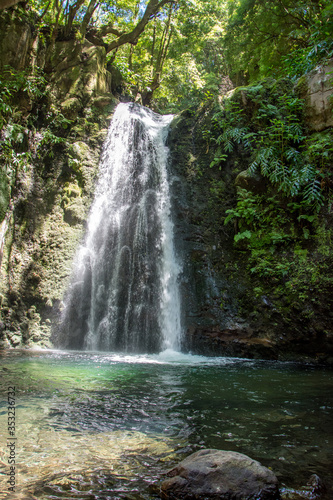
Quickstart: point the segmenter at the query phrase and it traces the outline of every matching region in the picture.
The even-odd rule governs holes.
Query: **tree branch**
[[[279,0],[280,5],[281,5],[283,10],[292,18],[297,21],[297,22],[299,26],[303,24],[305,27],[309,27],[309,23],[304,17],[304,16],[301,17],[292,12],[288,8],[283,2],[282,0]]]
[[[108,34],[113,34],[119,37],[124,33],[116,29],[110,24],[111,25],[105,25],[98,29],[96,28],[92,28],[88,29],[85,35],[85,38],[95,45],[105,47],[106,50],[108,46],[103,40],[103,37]]]
[[[144,30],[150,19],[156,15],[156,14],[165,4],[173,2],[173,0],[150,0],[147,5],[145,12],[141,20],[137,24],[131,32],[125,33],[120,35],[117,40],[112,41],[108,46],[107,53],[122,45],[128,43],[136,44],[137,40],[140,35]]]
[[[39,22],[41,22],[46,14],[50,6],[51,2],[51,0],[49,0],[49,1],[44,10],[40,16],[39,18]]]
[[[102,37],[107,35],[108,34],[113,34],[119,37],[125,33],[122,31],[116,30],[118,29],[114,28],[112,24],[108,24],[103,26],[96,31],[96,35]]]
[[[84,3],[84,0],[76,0],[75,4],[69,6],[69,10],[67,24],[65,30],[66,35],[68,35],[71,31],[74,19],[76,15],[76,14],[80,8]]]

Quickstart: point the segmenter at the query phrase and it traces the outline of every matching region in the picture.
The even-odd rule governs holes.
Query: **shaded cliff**
[[[316,90],[323,113],[318,112],[309,80],[318,80],[318,71],[301,81],[296,89],[293,82],[269,80],[253,86],[236,89],[216,105],[212,104],[184,112],[174,120],[169,138],[174,176],[172,184],[178,247],[184,261],[182,284],[183,318],[185,332],[184,347],[195,353],[281,359],[332,361],[333,336],[332,319],[333,265],[331,250],[332,218],[330,182],[333,164],[329,153],[333,144],[329,118],[333,108],[326,96],[332,94],[332,85],[327,77],[329,68],[318,70],[325,80]],[[254,126],[262,103],[277,109],[277,97],[291,94],[304,105],[299,119],[304,135],[304,150],[308,147],[318,150],[318,158],[313,156],[312,161],[319,161],[322,174],[322,206],[319,211],[313,205],[306,206],[300,195],[293,197],[280,192],[276,185],[260,174],[249,171],[252,157],[236,135],[235,143],[228,154],[222,154],[221,147],[222,139],[217,130],[230,119],[229,108],[244,116],[246,126]],[[262,127],[264,118],[260,117]]]
[[[14,8],[0,13],[0,29],[2,33],[0,64],[3,84],[8,96],[6,103],[9,110],[5,115],[2,132],[1,181],[1,253],[2,257],[1,276],[1,315],[0,330],[6,346],[35,345],[50,346],[51,324],[57,321],[61,308],[61,301],[68,282],[74,255],[83,233],[88,210],[91,202],[99,159],[107,129],[117,98],[113,95],[120,86],[120,76],[114,70],[114,79],[107,69],[105,49],[94,45],[86,40],[66,39],[53,39],[49,34],[36,32],[31,14],[24,15]],[[13,47],[22,46],[19,58]]]

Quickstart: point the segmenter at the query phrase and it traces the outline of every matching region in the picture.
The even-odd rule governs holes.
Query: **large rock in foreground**
[[[191,500],[197,499],[242,500],[275,500],[280,498],[277,478],[271,471],[256,461],[241,453],[209,449],[194,453],[178,464],[175,468],[168,472],[169,479],[165,480],[161,486],[161,498],[166,499],[182,499]]]

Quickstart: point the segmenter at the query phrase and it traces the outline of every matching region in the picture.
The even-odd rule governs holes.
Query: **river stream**
[[[44,499],[156,499],[158,488],[165,472],[191,453],[202,448],[215,448],[245,453],[273,470],[278,477],[282,488],[300,488],[314,472],[324,480],[328,488],[327,498],[333,498],[333,461],[332,457],[333,439],[333,372],[324,368],[287,363],[193,356],[167,351],[158,355],[136,355],[66,351],[27,351],[12,350],[1,353],[0,364],[2,391],[0,420],[1,438],[1,498]],[[8,432],[7,387],[15,386],[15,423],[16,497],[8,492]]]

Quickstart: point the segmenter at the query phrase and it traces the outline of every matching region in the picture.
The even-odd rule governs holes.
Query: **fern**
[[[235,144],[240,144],[243,138],[248,131],[246,128],[241,128],[236,127],[232,128],[227,128],[216,140],[217,144],[222,145],[225,152],[229,153],[233,151]]]
[[[289,190],[288,189],[288,178],[289,170],[287,166],[283,164],[283,162],[278,158],[273,158],[270,164],[271,170],[268,177],[274,183],[278,183],[279,185],[279,189],[285,191]]]
[[[221,170],[221,163],[227,159],[227,155],[222,153],[220,148],[219,147],[214,156],[214,158],[213,160],[210,164],[210,168],[215,167],[213,166],[219,165],[219,170]]]
[[[237,233],[234,237],[234,241],[237,242],[243,239],[250,239],[252,235],[251,231],[247,230],[241,233]]]
[[[301,196],[305,204],[319,209],[323,202],[322,186],[330,186],[331,180],[331,160],[333,149],[333,139],[327,135],[319,135],[307,140],[302,125],[302,116],[304,101],[296,96],[292,91],[278,96],[273,89],[264,103],[263,94],[264,85],[259,84],[255,86],[240,89],[237,102],[233,97],[224,101],[224,108],[214,115],[214,127],[218,125],[220,133],[215,141],[219,147],[211,166],[217,165],[221,169],[220,164],[240,143],[251,155],[251,160],[249,168],[249,173],[259,172],[277,187],[280,192],[292,197]],[[251,121],[245,114],[255,106]],[[247,108],[243,107],[244,94],[248,103]]]
[[[301,179],[299,175],[299,171],[296,169],[292,168],[290,172],[290,185],[289,192],[290,196],[294,197],[298,195],[300,191],[301,185]]]
[[[309,182],[313,181],[316,177],[317,176],[317,172],[314,166],[314,165],[307,163],[301,168],[299,172],[301,181],[304,185]]]
[[[255,172],[256,170],[260,170],[263,175],[264,175],[268,174],[269,170],[270,161],[274,156],[274,150],[272,146],[263,148],[257,150],[256,155],[254,160],[251,164],[249,168],[250,172]]]
[[[298,143],[302,141],[305,137],[303,133],[302,129],[299,123],[294,123],[290,125],[289,126],[289,139],[290,139]]]
[[[236,128],[238,127],[230,129],[227,132],[227,134],[228,138],[229,138],[238,144],[240,144],[244,136],[249,131],[245,128]]]
[[[248,133],[243,135],[243,142],[246,149],[251,150],[252,150],[257,138],[257,134],[252,132]]]
[[[323,196],[321,188],[321,185],[318,179],[314,178],[308,184],[304,190],[304,198],[308,204],[313,204],[316,209],[318,210],[323,204],[324,203]]]
[[[286,159],[290,162],[296,164],[298,164],[301,159],[299,151],[297,150],[293,147],[288,147],[285,152]]]

